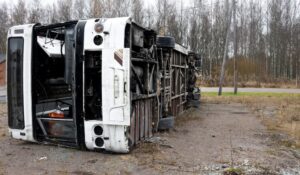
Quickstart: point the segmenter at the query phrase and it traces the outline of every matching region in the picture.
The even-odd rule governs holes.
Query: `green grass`
[[[236,174],[239,175],[243,174],[243,170],[239,168],[230,168],[226,169],[223,173],[225,175],[232,175]]]
[[[246,96],[252,96],[269,97],[300,97],[300,94],[284,93],[277,93],[261,92],[240,92],[236,95],[232,92],[224,92],[223,91],[222,96],[226,97],[231,96],[237,96],[241,97]],[[218,96],[218,93],[216,92],[203,92],[201,93],[203,97],[213,97]]]

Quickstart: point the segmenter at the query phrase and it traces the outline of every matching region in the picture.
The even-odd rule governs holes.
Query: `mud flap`
[[[161,118],[159,121],[158,128],[158,130],[165,130],[174,128],[175,120],[176,119],[172,116],[169,116],[165,118]]]

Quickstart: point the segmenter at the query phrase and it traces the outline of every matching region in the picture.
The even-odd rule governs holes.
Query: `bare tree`
[[[85,2],[85,0],[75,0],[74,4],[73,5],[73,15],[72,15],[74,19],[82,19],[86,18],[87,14],[87,6]]]
[[[18,25],[26,23],[27,15],[26,5],[24,0],[18,0],[17,4],[15,5],[14,5],[11,16],[11,21],[12,25]]]
[[[102,16],[104,12],[104,4],[103,0],[90,0],[90,3],[88,13],[89,13],[88,16],[92,18],[98,18],[102,17]]]
[[[234,73],[234,94],[237,94],[237,67],[236,63],[237,51],[237,28],[236,13],[236,0],[233,0],[233,17],[234,33],[234,40],[233,38],[234,44],[234,71],[233,69]]]
[[[179,34],[178,43],[179,43],[185,46],[188,46],[188,30],[189,22],[190,12],[190,8],[186,9],[184,8],[183,3],[184,5],[183,0],[181,0],[180,3],[180,10],[178,11],[177,12],[178,23],[179,27],[178,26]]]
[[[106,17],[122,17],[129,16],[130,10],[130,0],[104,0],[103,6],[105,10],[104,11],[103,15]]]
[[[42,12],[43,14],[43,8],[41,8],[41,5],[40,0],[32,0],[34,1],[30,4],[28,20],[29,23],[36,23],[41,22]]]
[[[204,13],[201,16],[201,21],[200,30],[201,36],[200,34],[199,48],[196,50],[201,53],[203,58],[209,58],[209,54],[210,50],[209,46],[211,45],[211,40],[212,40],[210,32],[211,32],[211,26],[208,14]],[[209,74],[210,69],[208,65],[210,64],[210,60],[206,59],[204,59],[202,63],[204,64],[202,65],[206,65],[202,70],[202,75],[208,76],[210,73]]]
[[[178,19],[179,15],[178,17],[177,13],[174,13],[170,14],[167,18],[167,35],[169,35],[175,38],[175,40],[179,43],[180,43],[181,37],[180,28],[180,24]]]
[[[129,16],[130,10],[129,12],[130,8],[129,9],[130,5],[130,0],[112,0],[113,2],[112,1],[113,8],[112,12],[111,17],[122,17]]]
[[[65,0],[61,0],[58,2],[57,11],[57,12],[59,19],[60,22],[63,22],[71,20],[71,16],[72,4],[73,1]]]
[[[49,4],[46,6],[44,11],[46,15],[45,15],[43,20],[44,22],[49,24],[51,23],[55,23],[59,22],[59,16],[58,18],[57,8],[55,3],[51,4]]]
[[[228,47],[230,31],[231,22],[232,12],[229,8],[229,0],[226,0],[226,4],[225,7],[226,5],[227,16],[226,14],[227,18],[227,34],[225,44],[223,59],[221,70],[220,80],[219,85],[219,91],[218,95],[221,96],[222,94],[222,90],[224,79],[225,73],[225,69],[226,61],[228,54]]]
[[[228,14],[227,10],[222,7],[223,5],[219,2],[221,1],[217,0],[215,3],[213,12],[214,11],[215,12],[213,16],[214,20],[214,22],[212,26],[213,27],[211,33],[212,31],[212,51],[211,55],[212,59],[212,66],[217,67],[219,67],[222,61],[224,53],[224,45],[226,41],[227,35],[228,16],[226,15]],[[219,72],[220,71],[216,71],[215,74],[218,74]]]
[[[149,28],[153,28],[154,30],[155,26],[155,18],[154,14],[155,14],[154,8],[153,6],[149,6],[149,7],[145,9],[145,14],[144,21],[145,19],[144,24]]]
[[[144,20],[144,7],[143,9],[144,4],[143,1],[139,0],[132,0],[132,5],[131,9],[132,13],[133,16],[132,16],[135,21],[140,24],[143,24]]]
[[[175,3],[173,3],[167,0],[157,0],[156,2],[157,12],[156,29],[157,30],[159,34],[164,35],[169,35],[170,31],[168,25],[169,24],[168,21],[169,20],[169,22],[174,21],[171,19],[170,21],[168,18],[173,18],[175,17],[174,13],[176,13],[176,7]]]
[[[60,0],[55,3],[45,5],[43,9],[40,0],[35,0],[29,1],[28,8],[25,0],[18,0],[15,4],[13,3],[8,9],[5,4],[1,4],[0,13],[0,52],[5,51],[5,47],[6,33],[9,26],[27,23],[34,23],[38,22],[47,23],[53,23],[67,21],[72,19],[114,17],[128,16],[131,12],[133,18],[139,23],[155,29],[161,35],[170,35],[174,37],[178,43],[185,44],[194,51],[202,55],[202,76],[211,81],[213,86],[218,84],[218,78],[222,78],[224,82],[231,82],[232,78],[237,79],[235,67],[239,66],[239,81],[256,81],[258,85],[262,82],[272,81],[271,82],[287,80],[299,80],[300,50],[300,4],[298,0],[270,0],[266,1],[252,0],[246,1],[236,0],[235,9],[236,12],[233,32],[228,26],[228,18],[229,8],[223,0],[213,0],[209,1],[197,0],[193,0],[189,6],[185,7],[183,1],[159,0],[153,5],[145,6],[143,0]],[[224,77],[225,72],[219,77],[219,69],[224,66],[223,60],[227,61],[228,56],[228,67],[227,71],[229,76]],[[237,82],[233,84],[237,87]]]
[[[201,31],[200,30],[200,17],[199,12],[200,10],[198,5],[199,1],[195,0],[194,0],[190,15],[189,24],[189,29],[188,44],[192,50],[198,50],[200,46],[200,43],[199,45]]]
[[[0,25],[1,23],[0,28],[0,53],[4,53],[6,49],[6,38],[7,34],[8,24],[9,19],[7,6],[5,2],[1,4],[0,5]]]

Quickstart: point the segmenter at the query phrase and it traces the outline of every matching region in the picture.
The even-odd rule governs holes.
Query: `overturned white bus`
[[[7,88],[9,132],[13,138],[32,142],[47,143],[91,150],[105,150],[114,152],[125,153],[129,152],[132,147],[140,141],[151,137],[153,133],[160,129],[168,129],[173,127],[175,117],[189,107],[199,105],[199,91],[195,86],[195,71],[200,62],[200,57],[190,52],[185,48],[175,43],[174,38],[157,36],[155,31],[144,28],[136,24],[129,18],[113,18],[109,19],[92,19],[53,24],[49,25],[34,24],[15,26],[9,29],[7,45]]]

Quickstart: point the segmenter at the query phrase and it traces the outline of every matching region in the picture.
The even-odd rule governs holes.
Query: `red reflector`
[[[59,111],[55,111],[57,112],[53,112],[48,114],[50,116],[48,117],[55,118],[64,118],[64,113]]]

